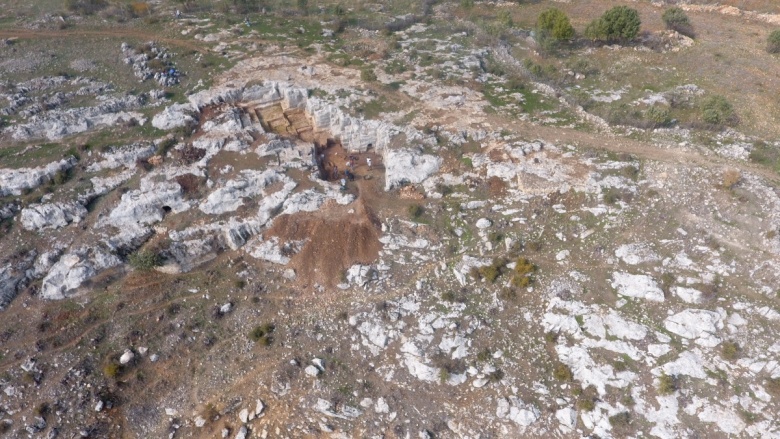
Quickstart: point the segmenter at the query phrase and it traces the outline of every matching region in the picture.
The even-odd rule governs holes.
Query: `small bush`
[[[625,428],[629,426],[631,422],[631,418],[629,412],[622,412],[609,417],[609,422],[612,427],[617,428]]]
[[[66,0],[65,5],[67,9],[75,13],[83,15],[89,15],[93,14],[109,5],[106,0]]]
[[[770,378],[766,380],[765,387],[766,391],[776,397],[780,397],[780,377],[776,378]]]
[[[576,401],[576,408],[580,411],[589,412],[595,409],[596,401],[592,399],[588,398],[581,398]]]
[[[377,81],[377,77],[372,68],[368,67],[370,68],[365,68],[361,70],[361,72],[360,77],[362,81],[367,82],[373,82]]]
[[[556,42],[566,40],[571,40],[575,34],[574,30],[567,15],[557,8],[551,8],[544,11],[538,16],[537,23],[537,38],[542,40],[546,38]]]
[[[453,291],[449,290],[444,292],[441,295],[441,300],[452,303],[457,301],[457,297],[455,293]]]
[[[476,279],[485,279],[491,283],[494,283],[498,277],[502,274],[504,269],[506,265],[506,260],[499,258],[495,258],[491,264],[486,266],[480,267],[477,270],[477,276],[474,276],[475,273],[472,270],[472,276]]]
[[[149,15],[151,11],[151,7],[149,3],[145,2],[134,2],[129,5],[129,11],[133,17],[139,17]]]
[[[419,220],[424,213],[424,209],[423,206],[415,204],[409,206],[408,211],[409,216],[414,220]]]
[[[768,36],[767,43],[767,52],[774,54],[780,53],[780,30],[775,30]]]
[[[566,382],[573,380],[573,375],[571,369],[565,364],[558,362],[554,368],[553,372],[553,376],[556,380]]]
[[[669,125],[671,118],[669,109],[659,106],[653,106],[649,108],[644,112],[645,118],[653,124],[653,128],[662,127]]]
[[[481,362],[485,362],[489,361],[492,357],[492,351],[488,348],[483,348],[477,355],[477,361]]]
[[[103,374],[108,378],[117,378],[121,374],[122,370],[122,366],[119,364],[112,361],[107,364],[103,367]]]
[[[195,175],[190,173],[186,174],[183,174],[176,177],[175,181],[181,186],[182,192],[185,198],[190,199],[197,198],[199,194],[201,185],[205,183],[206,179]]]
[[[668,395],[674,393],[678,389],[678,385],[677,378],[663,373],[659,379],[659,383],[658,392],[663,395]]]
[[[741,350],[737,342],[731,341],[727,341],[722,344],[721,350],[721,356],[725,359],[729,361],[733,361],[739,358],[740,352]]]
[[[146,250],[141,250],[129,255],[128,261],[131,267],[136,270],[143,271],[147,271],[152,269],[155,267],[162,265],[162,259],[157,252]]]
[[[638,34],[641,26],[641,22],[638,12],[634,9],[624,6],[617,6],[608,10],[599,18],[590,23],[586,28],[584,33],[586,37],[594,41],[601,41],[605,42],[614,41],[629,41],[634,39]]]
[[[249,338],[253,341],[260,344],[264,346],[269,346],[272,342],[272,335],[275,329],[274,325],[270,323],[265,324],[256,326],[249,334]]]
[[[733,169],[728,169],[723,172],[722,177],[722,187],[729,190],[733,189],[733,187],[737,185],[741,179],[741,174],[739,170]]]
[[[517,259],[512,282],[514,286],[523,288],[529,286],[533,281],[532,277],[537,268],[534,264],[524,257],[521,257]]]
[[[717,95],[709,97],[702,102],[701,111],[702,119],[708,124],[714,127],[731,126],[736,125],[737,121],[736,114],[732,106],[725,97]]]
[[[56,172],[52,178],[52,180],[53,184],[57,185],[61,185],[67,182],[69,174],[68,171],[65,171],[61,170]]]
[[[694,36],[693,28],[688,17],[682,9],[678,7],[671,7],[663,12],[662,19],[667,29],[673,30],[690,37]]]

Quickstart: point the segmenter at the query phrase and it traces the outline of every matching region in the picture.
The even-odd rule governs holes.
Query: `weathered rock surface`
[[[43,167],[31,168],[9,169],[0,169],[0,196],[15,195],[21,195],[22,191],[35,188],[51,179],[58,171],[66,171],[74,166],[77,162],[74,156],[57,162],[53,162]]]
[[[23,209],[21,213],[21,222],[23,227],[28,230],[37,231],[60,228],[74,222],[78,223],[88,214],[87,210],[83,205],[75,202],[34,204]]]
[[[41,298],[55,300],[68,297],[87,280],[97,274],[100,270],[119,265],[122,261],[117,257],[99,248],[80,248],[64,255],[54,265],[43,280],[41,287]]]
[[[409,183],[415,184],[420,183],[439,170],[442,162],[441,158],[430,155],[422,154],[416,151],[408,149],[402,150],[391,150],[387,151],[384,158],[385,166],[385,189],[388,190]]]

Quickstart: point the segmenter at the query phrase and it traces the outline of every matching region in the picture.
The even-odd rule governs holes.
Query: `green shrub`
[[[557,8],[551,8],[544,11],[538,16],[537,23],[537,37],[542,39],[547,38],[551,39],[555,41],[570,40],[574,37],[575,32],[567,15]]]
[[[768,378],[765,384],[766,391],[776,397],[780,397],[780,377],[776,378]]]
[[[136,270],[143,271],[147,271],[153,269],[154,267],[162,265],[162,259],[157,252],[146,250],[141,250],[129,255],[128,261],[131,267]]]
[[[108,6],[107,0],[66,0],[65,5],[67,9],[75,13],[85,15],[90,15]]]
[[[612,427],[617,428],[625,428],[629,426],[631,422],[631,418],[629,412],[622,412],[609,417],[609,422]]]
[[[715,95],[709,97],[703,101],[701,106],[702,118],[706,123],[715,127],[736,125],[737,121],[736,114],[732,106],[725,97],[719,95]]]
[[[377,77],[373,70],[369,67],[361,70],[361,72],[360,77],[362,81],[367,82],[375,82],[377,79]]]
[[[521,287],[521,288],[529,286],[533,281],[532,277],[537,268],[534,264],[524,257],[519,257],[516,262],[516,265],[513,272],[512,284],[517,287]]]
[[[498,277],[502,274],[506,265],[506,260],[502,258],[495,258],[490,265],[485,266],[477,268],[475,272],[472,268],[471,275],[476,279],[485,279],[491,283],[494,283]]]
[[[734,341],[730,341],[723,342],[721,349],[721,356],[725,359],[729,361],[733,361],[739,358],[740,352],[741,350],[739,345]]]
[[[693,38],[693,29],[688,17],[682,9],[678,7],[671,7],[663,12],[662,19],[667,29],[673,30]]]
[[[658,106],[653,106],[649,108],[644,112],[645,118],[652,123],[654,128],[659,127],[667,126],[670,122],[671,118],[669,109],[664,107]]]
[[[664,372],[659,379],[659,385],[658,392],[663,395],[668,395],[674,393],[678,388],[678,383],[676,377],[668,375]]]
[[[554,368],[553,372],[553,376],[556,380],[561,381],[567,382],[573,380],[573,375],[571,369],[565,364],[558,362]]]
[[[61,170],[56,172],[52,178],[52,180],[53,184],[57,185],[61,185],[65,183],[68,179],[69,174],[68,171]]]
[[[775,54],[776,53],[780,53],[780,30],[775,30],[768,36],[767,43],[767,52]]]
[[[272,342],[272,335],[275,329],[274,325],[270,323],[265,324],[256,326],[249,334],[249,338],[253,341],[260,344],[264,346],[269,346]]]
[[[424,209],[422,205],[414,204],[409,206],[408,211],[409,216],[414,220],[418,220],[424,213]]]
[[[103,374],[108,378],[117,378],[121,374],[122,370],[122,366],[117,363],[112,361],[106,364],[103,368]]]
[[[581,398],[576,401],[576,408],[580,411],[589,412],[595,409],[596,401],[592,399],[588,398]]]
[[[617,6],[608,10],[599,18],[590,23],[585,30],[585,36],[590,39],[596,41],[629,41],[634,39],[638,34],[640,29],[641,23],[638,12],[634,9],[624,6]]]

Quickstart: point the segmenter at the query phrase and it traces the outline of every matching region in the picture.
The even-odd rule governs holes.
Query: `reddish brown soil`
[[[383,245],[378,241],[381,233],[380,222],[367,207],[362,200],[358,201],[347,206],[342,206],[332,202],[327,203],[318,212],[283,215],[276,218],[267,235],[280,237],[280,246],[289,241],[308,240],[300,252],[293,256],[289,265],[295,269],[299,279],[307,288],[315,283],[331,287],[343,281],[345,270],[355,264],[370,264],[375,261]]]

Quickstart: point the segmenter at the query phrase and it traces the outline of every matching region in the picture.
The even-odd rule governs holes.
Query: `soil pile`
[[[279,237],[281,247],[289,241],[306,241],[301,250],[292,257],[289,265],[296,270],[298,280],[307,285],[318,284],[331,287],[344,281],[344,272],[354,264],[370,264],[375,261],[383,245],[378,241],[381,234],[381,226],[378,220],[362,201],[358,201],[347,206],[341,206],[334,202],[326,203],[319,211],[280,216],[275,219],[272,227],[266,235]]]

